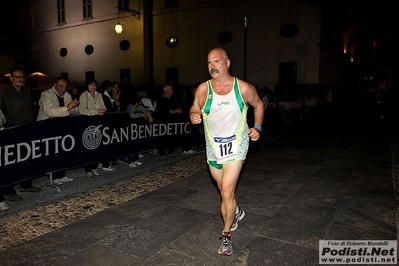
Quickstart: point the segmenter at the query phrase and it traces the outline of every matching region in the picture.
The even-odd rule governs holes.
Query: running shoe
[[[239,211],[237,215],[236,213],[230,230],[233,231],[235,231],[238,227],[238,223],[245,217],[245,213],[242,209],[238,207]]]
[[[218,251],[219,254],[221,255],[225,255],[229,256],[233,253],[232,242],[232,237],[230,232],[222,232],[222,234],[219,239],[220,241],[221,239],[222,243]]]

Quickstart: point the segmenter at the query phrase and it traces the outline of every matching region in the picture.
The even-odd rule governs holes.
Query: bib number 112
[[[217,157],[219,162],[224,162],[228,160],[233,159],[237,154],[237,150],[236,137],[234,134],[233,136],[227,137],[215,137],[214,140],[216,145],[214,151]]]
[[[232,143],[230,142],[228,143],[220,144],[219,147],[221,157],[223,157],[227,155],[231,155],[233,153],[232,150]]]

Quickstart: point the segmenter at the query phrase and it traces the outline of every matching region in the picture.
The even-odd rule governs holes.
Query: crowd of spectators
[[[41,92],[39,100],[33,101],[31,92],[25,85],[25,72],[23,68],[15,67],[10,71],[9,76],[11,83],[4,88],[0,88],[0,128],[5,129],[46,119],[73,115],[102,116],[110,112],[127,112],[132,119],[139,119],[147,123],[153,123],[158,122],[163,123],[189,121],[188,112],[192,102],[195,86],[181,97],[180,90],[178,95],[174,94],[176,88],[170,82],[162,88],[162,93],[153,92],[150,96],[146,89],[133,90],[125,93],[119,88],[119,83],[115,81],[105,80],[100,85],[93,79],[86,81],[83,92],[79,93],[76,88],[69,90],[69,80],[65,77],[57,77],[54,82],[54,86]],[[181,146],[183,155],[193,154],[203,149],[204,140],[195,133],[202,134],[196,126],[192,131],[193,135],[176,137],[169,135],[159,142],[159,155],[166,157],[176,157],[175,149]],[[96,163],[84,166],[86,176],[90,178],[101,175],[101,173],[115,171],[118,163],[124,163],[134,168],[143,164],[138,160],[143,154],[131,154],[124,158],[115,158],[111,160],[106,159]],[[25,180],[16,185],[0,187],[0,212],[10,209],[6,201],[20,201],[24,198],[16,192],[15,186],[19,186],[19,192],[38,192],[42,189],[33,185],[33,180]],[[66,171],[56,171],[49,176],[51,184],[57,186],[72,182],[73,178],[65,177]]]

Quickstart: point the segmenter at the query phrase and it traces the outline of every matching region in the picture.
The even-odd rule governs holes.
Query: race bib
[[[216,156],[217,160],[218,163],[222,163],[232,159],[238,154],[237,151],[236,135],[232,135],[234,136],[226,137],[214,137],[214,141],[215,143],[214,148],[214,152]]]

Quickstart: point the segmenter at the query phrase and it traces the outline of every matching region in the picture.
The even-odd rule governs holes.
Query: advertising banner
[[[103,116],[87,116],[79,115],[45,120],[0,131],[0,186],[4,186],[18,183],[23,180],[41,176],[47,173],[62,170],[66,170],[102,161],[158,148],[160,143],[166,136],[190,134],[192,125],[187,121],[174,121],[170,123],[156,123],[150,124],[140,119],[131,119],[127,112],[121,113],[110,113]]]

